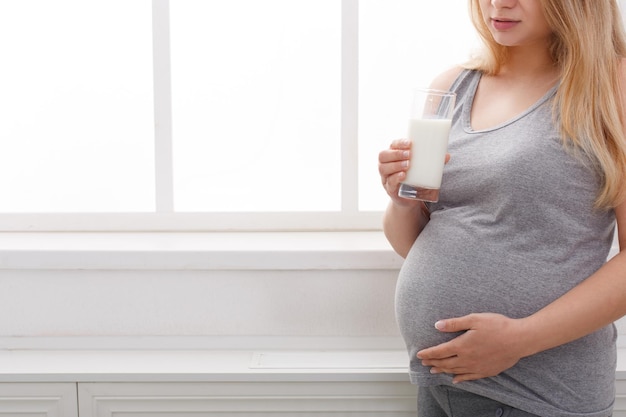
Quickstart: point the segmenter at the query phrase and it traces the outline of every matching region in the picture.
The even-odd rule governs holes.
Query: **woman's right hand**
[[[393,202],[398,206],[413,207],[420,204],[419,200],[406,199],[398,196],[398,193],[401,182],[405,180],[407,171],[409,166],[411,147],[411,141],[407,139],[397,139],[392,142],[389,148],[384,150],[379,153],[379,162],[378,167],[383,187]]]
[[[398,206],[413,207],[419,204],[419,200],[406,199],[398,196],[400,184],[405,180],[410,163],[411,151],[411,141],[407,139],[397,139],[392,142],[389,148],[384,150],[379,153],[379,163],[378,167],[383,187],[393,202]],[[445,164],[450,160],[450,154],[446,154]]]

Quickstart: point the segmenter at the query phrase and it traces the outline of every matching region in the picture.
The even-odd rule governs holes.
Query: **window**
[[[3,55],[0,136],[0,230],[53,230],[346,229],[377,228],[386,198],[380,186],[376,166],[377,152],[404,133],[408,106],[406,96],[412,87],[427,84],[438,71],[464,60],[475,42],[464,2],[422,2],[411,0],[103,0],[25,0],[0,4],[0,51]],[[445,16],[447,31],[440,31],[433,16]]]
[[[146,1],[25,0],[17,2],[3,2],[0,6],[0,50],[4,63],[0,72],[0,191],[0,212],[101,212],[154,211],[154,122],[152,109],[151,4]]]
[[[173,164],[174,180],[173,206],[175,210],[186,212],[248,212],[339,211],[341,207],[340,125],[341,105],[341,3],[336,0],[231,0],[225,1],[175,0],[170,2],[172,73]]]

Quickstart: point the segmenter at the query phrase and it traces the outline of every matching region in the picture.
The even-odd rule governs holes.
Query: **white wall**
[[[172,270],[164,271],[127,270],[96,271],[76,270],[3,270],[0,276],[0,336],[191,336],[195,335],[230,336],[320,336],[333,337],[394,336],[398,334],[393,312],[394,288],[397,271],[344,270],[290,271],[203,271]]]
[[[26,341],[39,338],[106,337],[116,341],[126,337],[207,337],[220,339],[235,338],[375,338],[395,341],[393,346],[402,346],[393,313],[395,283],[401,260],[390,248],[380,232],[340,233],[164,234],[0,234],[0,344],[11,345],[18,339],[21,346],[29,347]]]

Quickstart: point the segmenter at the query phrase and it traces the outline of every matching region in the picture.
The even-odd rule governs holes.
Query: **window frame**
[[[191,213],[174,211],[172,112],[169,0],[152,0],[153,78],[155,128],[154,132],[155,150],[155,212],[119,213],[0,213],[0,231],[231,231],[368,230],[380,230],[381,212],[363,212],[358,210],[358,53],[358,0],[342,0],[341,9],[341,143],[341,210],[336,212],[203,212]]]

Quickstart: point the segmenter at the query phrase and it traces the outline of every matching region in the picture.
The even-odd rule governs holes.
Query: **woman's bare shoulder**
[[[464,68],[460,66],[455,66],[443,72],[436,77],[432,82],[430,88],[434,89],[447,91],[458,77]]]

